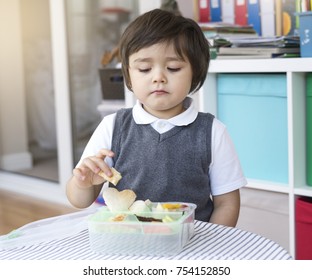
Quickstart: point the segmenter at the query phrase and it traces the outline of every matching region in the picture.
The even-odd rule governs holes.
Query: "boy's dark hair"
[[[178,56],[183,59],[186,57],[191,64],[193,76],[190,92],[193,92],[199,89],[203,84],[206,78],[210,59],[209,44],[198,24],[194,20],[180,16],[175,15],[170,12],[158,9],[155,9],[144,14],[135,19],[126,29],[123,34],[120,41],[119,48],[123,74],[125,79],[126,86],[131,90],[131,83],[129,75],[129,56],[143,48],[151,46],[158,43],[173,43],[175,49]]]

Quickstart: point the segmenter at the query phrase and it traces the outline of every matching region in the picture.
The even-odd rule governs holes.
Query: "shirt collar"
[[[198,112],[196,108],[195,107],[193,99],[189,97],[185,97],[187,98],[183,101],[183,104],[186,110],[180,114],[170,119],[166,120],[168,122],[175,126],[184,126],[188,125],[193,122],[194,122],[198,114]],[[151,124],[160,119],[150,114],[144,110],[141,103],[137,100],[132,112],[134,120],[137,124]]]

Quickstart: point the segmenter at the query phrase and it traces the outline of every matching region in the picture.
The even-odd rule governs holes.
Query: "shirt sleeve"
[[[114,125],[115,123],[116,113],[105,116],[100,123],[93,133],[85,148],[79,161],[77,165],[75,166],[79,166],[84,158],[97,154],[100,149],[108,149],[110,150],[112,146],[112,140]],[[107,157],[105,160],[108,164],[110,166],[112,166],[112,159]]]
[[[235,190],[241,188],[247,184],[246,178],[244,176],[242,168],[237,154],[234,145],[224,124],[217,119],[214,119],[212,130],[212,142],[211,149],[212,159],[211,164],[209,169],[209,173],[211,186],[211,192],[213,196],[218,195],[224,194]]]

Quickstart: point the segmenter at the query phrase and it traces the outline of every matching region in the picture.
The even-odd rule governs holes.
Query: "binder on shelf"
[[[298,14],[303,12],[307,12],[311,10],[310,4],[309,0],[296,0],[296,8],[295,23],[295,27],[298,31],[299,30],[300,24],[300,22]]]
[[[311,9],[310,4],[310,0],[297,0],[298,3],[299,1],[299,8],[298,6],[299,12],[305,12],[310,10]]]
[[[214,22],[220,22],[222,21],[221,14],[221,0],[210,0],[210,9],[211,21]]]
[[[282,0],[282,35],[293,35],[295,34],[296,24],[296,15],[295,17],[296,9],[296,0]]]
[[[277,36],[281,36],[283,34],[282,29],[282,0],[275,0],[275,35]]]
[[[248,0],[247,3],[247,9],[248,15],[247,20],[248,24],[253,26],[253,27],[256,31],[258,35],[262,35],[261,32],[261,26],[260,9],[260,5],[259,1],[261,0]]]
[[[306,2],[306,0],[296,0],[296,7],[295,5],[296,10],[295,23],[295,27],[298,31],[299,27],[299,18],[298,13],[299,13],[304,10],[305,11],[307,10],[303,7],[306,5],[303,5],[303,2]]]
[[[234,2],[234,1],[235,0],[221,0],[221,5],[222,21],[226,23],[229,23],[234,24],[235,22]]]
[[[198,3],[198,20],[200,23],[204,23],[209,22],[211,21],[210,14],[210,0],[199,0]]]
[[[246,25],[248,24],[247,15],[247,0],[235,0],[235,9],[234,7],[235,15],[235,24],[242,25]]]
[[[261,24],[261,35],[265,37],[271,37],[276,35],[275,30],[275,8],[274,1],[270,0],[260,0],[260,14],[261,20],[260,18]]]

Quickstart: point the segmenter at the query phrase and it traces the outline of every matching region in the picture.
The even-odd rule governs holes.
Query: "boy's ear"
[[[132,91],[132,87],[131,82],[127,82],[127,84],[126,85],[129,90]]]

